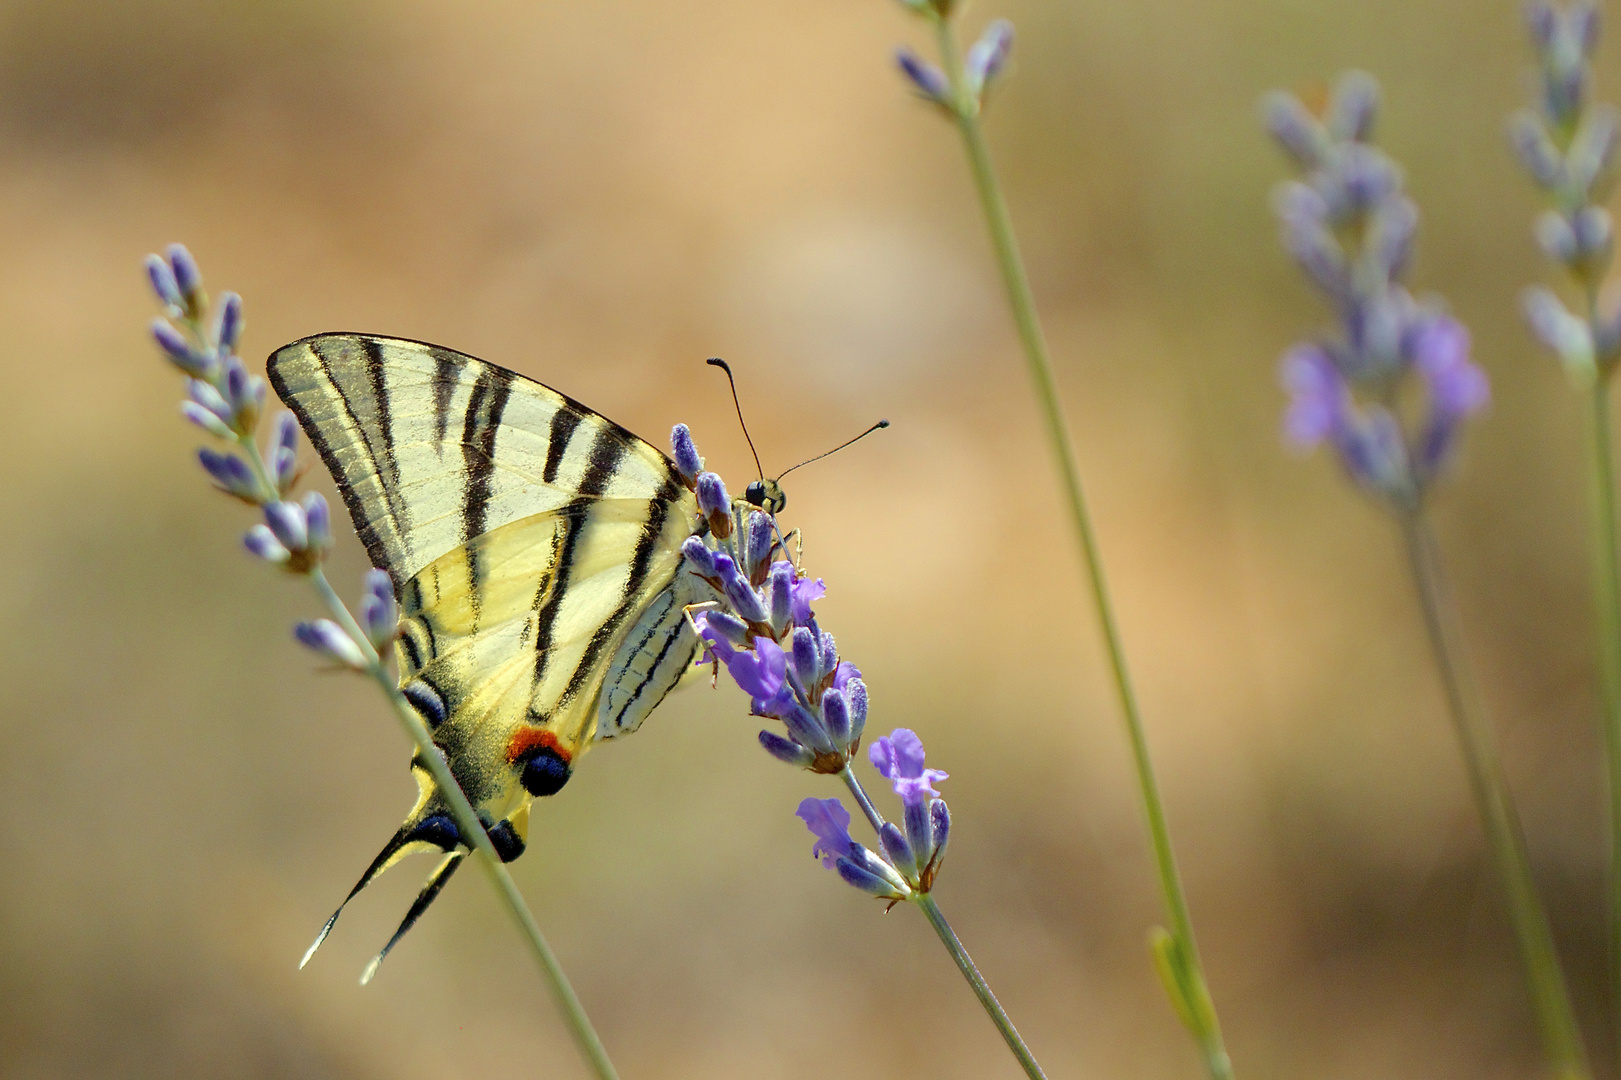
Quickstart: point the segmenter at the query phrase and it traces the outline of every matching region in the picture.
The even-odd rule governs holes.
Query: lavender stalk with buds
[[[387,665],[387,651],[396,636],[398,613],[389,575],[373,568],[366,576],[358,621],[324,575],[323,562],[332,542],[330,512],[324,497],[314,491],[295,501],[291,495],[302,473],[297,464],[298,424],[290,412],[279,413],[269,440],[261,449],[258,428],[267,396],[264,378],[249,373],[236,351],[243,327],[242,300],[234,293],[225,293],[210,307],[195,260],[183,246],[176,244],[146,260],[147,277],[165,312],[152,323],[152,335],[167,360],[187,377],[187,398],[180,407],[185,418],[225,445],[223,452],[206,446],[197,452],[200,465],[220,491],[259,509],[264,520],[249,529],[242,540],[248,551],[267,563],[309,580],[333,616],[297,624],[295,639],[331,664],[367,675],[381,689],[449,803],[462,837],[467,836],[534,954],[587,1065],[600,1080],[617,1080],[617,1073],[561,967],[474,811],[436,747],[418,712],[405,699]]]
[[[1281,379],[1290,399],[1284,418],[1285,437],[1300,450],[1327,443],[1352,481],[1392,514],[1401,529],[1429,635],[1480,817],[1503,884],[1545,1052],[1562,1077],[1587,1077],[1587,1065],[1546,916],[1533,883],[1518,820],[1500,763],[1495,738],[1474,685],[1428,517],[1428,507],[1456,452],[1464,423],[1489,402],[1486,377],[1470,358],[1468,332],[1435,298],[1415,299],[1402,284],[1417,224],[1417,209],[1403,192],[1400,167],[1371,142],[1379,91],[1372,77],[1354,72],[1342,77],[1323,116],[1316,115],[1292,95],[1276,91],[1263,102],[1267,128],[1301,175],[1279,187],[1274,200],[1286,248],[1334,309],[1334,330],[1292,348],[1282,360]]]
[[[1169,929],[1157,927],[1150,934],[1151,953],[1171,1003],[1197,1042],[1211,1080],[1232,1080],[1232,1067],[1206,981],[1139,708],[1082,483],[1079,466],[1044,335],[1010,215],[979,121],[988,97],[1006,71],[1014,41],[1013,25],[1004,19],[992,22],[964,55],[955,30],[956,0],[900,0],[902,5],[929,24],[934,33],[939,59],[938,67],[906,48],[897,53],[898,66],[916,94],[953,122],[959,131],[1049,440],[1092,597],[1130,745]]]
[[[689,616],[706,647],[698,663],[711,665],[717,679],[720,667],[749,698],[753,715],[780,723],[781,729],[760,730],[758,740],[771,757],[814,773],[838,777],[844,783],[878,838],[876,848],[865,847],[850,836],[851,815],[838,799],[805,798],[796,812],[816,838],[811,852],[847,884],[890,905],[912,903],[923,911],[1029,1078],[1043,1078],[1043,1072],[935,902],[932,891],[944,861],[951,824],[949,809],[934,787],[947,773],[925,766],[923,744],[915,733],[903,727],[871,743],[869,763],[893,786],[903,805],[899,824],[884,819],[853,770],[869,717],[869,690],[860,670],[840,656],[833,635],[822,628],[811,606],[826,594],[825,581],[804,576],[787,554],[773,516],[743,500],[731,500],[719,475],[704,471],[686,425],[677,425],[671,435],[675,462],[697,493],[700,510],[709,520],[708,537],[689,537],[683,548],[685,570],[705,580],[720,599],[690,609]]]
[[[1612,432],[1612,385],[1621,349],[1621,305],[1601,306],[1600,289],[1612,262],[1613,222],[1602,204],[1612,190],[1620,120],[1614,106],[1591,103],[1591,59],[1599,38],[1600,20],[1596,6],[1580,1],[1562,9],[1542,0],[1526,6],[1527,23],[1539,61],[1535,107],[1517,113],[1510,121],[1511,141],[1527,172],[1546,197],[1548,208],[1537,218],[1534,233],[1548,259],[1564,269],[1582,299],[1575,313],[1550,289],[1538,285],[1526,290],[1523,309],[1536,336],[1560,361],[1577,389],[1588,396],[1589,527],[1599,679],[1609,787],[1610,869],[1608,910],[1612,996],[1621,1021],[1621,532],[1617,522],[1615,453]]]

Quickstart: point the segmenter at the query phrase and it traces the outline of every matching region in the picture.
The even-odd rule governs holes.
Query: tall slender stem
[[[1026,1073],[1033,1080],[1045,1080],[1045,1075],[971,958],[940,911],[931,894],[924,893],[913,900],[933,927]]]
[[[1503,774],[1495,738],[1486,718],[1463,651],[1461,636],[1434,538],[1421,509],[1401,515],[1403,533],[1427,628],[1481,820],[1507,897],[1510,917],[1525,967],[1534,1012],[1546,1053],[1560,1080],[1584,1080],[1590,1075],[1549,925],[1536,891],[1517,815]]]
[[[1208,1018],[1203,1030],[1196,1032],[1209,1074],[1216,1080],[1231,1080],[1232,1071],[1213,1006],[1208,1000],[1192,922],[1184,895],[1148,745],[1085,496],[1073,442],[1062,407],[1052,365],[1012,223],[978,119],[978,105],[964,79],[960,51],[949,18],[934,19],[941,61],[950,83],[953,116],[964,141],[971,170],[1056,464],[1079,545],[1129,739],[1162,891],[1175,940],[1196,978],[1185,988],[1205,998],[1196,1004],[1195,1014]]]

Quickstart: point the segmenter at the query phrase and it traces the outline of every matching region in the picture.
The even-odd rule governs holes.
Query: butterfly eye
[[[534,796],[541,797],[557,794],[570,778],[570,767],[553,748],[547,747],[542,749],[525,764],[520,779],[524,789]]]

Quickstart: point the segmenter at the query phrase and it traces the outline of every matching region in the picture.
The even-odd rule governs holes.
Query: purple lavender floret
[[[897,50],[895,62],[920,96],[936,104],[947,105],[950,100],[950,88],[945,74],[937,67],[923,59],[910,49],[904,47]]]
[[[1290,95],[1273,93],[1266,105],[1268,127],[1304,175],[1283,185],[1274,200],[1287,250],[1327,298],[1337,319],[1333,330],[1288,350],[1280,364],[1280,380],[1289,396],[1283,424],[1286,440],[1301,449],[1328,443],[1353,480],[1403,513],[1418,508],[1454,454],[1465,419],[1484,408],[1490,399],[1485,374],[1469,358],[1467,331],[1433,300],[1416,300],[1400,282],[1411,256],[1418,211],[1402,191],[1402,174],[1397,164],[1370,142],[1379,93],[1372,77],[1352,72],[1341,79],[1323,121]],[[1410,424],[1385,403],[1399,396],[1407,384],[1422,387],[1424,404]]]
[[[911,890],[894,867],[877,858],[849,836],[848,829],[851,818],[838,799],[807,799],[801,802],[796,813],[816,837],[812,853],[825,867],[836,870],[845,882],[862,891],[879,898],[894,900],[906,899]]]
[[[897,728],[888,736],[877,739],[869,749],[869,758],[874,768],[891,782],[904,804],[917,804],[932,798],[939,798],[939,792],[933,789],[933,784],[948,778],[948,773],[937,769],[925,768],[924,748],[918,736],[911,729]]]

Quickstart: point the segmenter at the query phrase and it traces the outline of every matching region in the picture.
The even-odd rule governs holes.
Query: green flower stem
[[[1421,509],[1401,515],[1403,533],[1426,624],[1478,810],[1507,897],[1510,917],[1525,967],[1535,1017],[1547,1055],[1559,1080],[1585,1080],[1590,1075],[1557,955],[1553,937],[1534,884],[1520,826],[1504,776],[1494,736],[1485,716],[1464,655],[1461,638],[1434,537]]]
[[[942,65],[949,81],[952,101],[947,105],[963,138],[976,188],[1061,479],[1100,624],[1131,747],[1165,904],[1179,951],[1195,978],[1188,980],[1185,990],[1202,996],[1186,1014],[1204,1018],[1195,1034],[1212,1080],[1231,1080],[1233,1074],[1213,1005],[1208,999],[1195,939],[1144,730],[1085,497],[1074,446],[1062,408],[1054,374],[1010,216],[978,119],[979,106],[964,78],[960,52],[950,19],[933,17]]]
[[[618,1075],[570,982],[517,887],[495,850],[487,833],[416,710],[406,701],[386,665],[317,564],[306,575],[336,620],[363,653],[366,674],[380,687],[448,802],[461,835],[472,839],[478,858],[530,946],[584,1060],[599,1080],[619,1080]],[[279,498],[276,487],[252,433],[237,438],[259,483],[269,499]]]
[[[1609,792],[1610,857],[1608,911],[1612,996],[1617,1014],[1617,1037],[1621,1039],[1621,547],[1618,543],[1615,458],[1611,423],[1613,365],[1600,365],[1589,392],[1592,415],[1590,427],[1590,546],[1592,558],[1598,661]],[[1587,290],[1589,327],[1597,328],[1597,289],[1590,284]]]
[[[1045,1075],[997,999],[941,912],[930,893],[919,893],[912,901],[921,910],[944,944],[1030,1080],[1045,1080]]]
[[[920,908],[934,929],[1024,1070],[1031,1080],[1045,1080],[1045,1075],[985,980],[929,893],[913,893],[910,900]],[[847,763],[839,774],[876,832],[881,832],[885,822]]]

